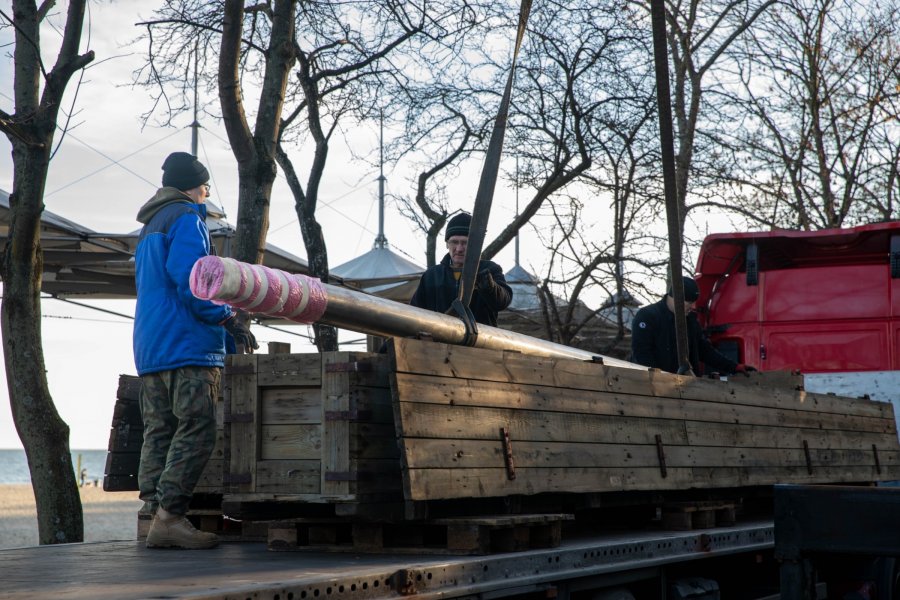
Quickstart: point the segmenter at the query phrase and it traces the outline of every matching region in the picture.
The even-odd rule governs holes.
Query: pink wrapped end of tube
[[[195,263],[190,276],[190,285],[192,292],[197,298],[231,306],[254,313],[283,318],[305,324],[317,322],[324,314],[327,304],[327,293],[322,283],[317,279],[297,274],[293,274],[259,265],[252,265],[227,258],[208,256],[200,259]]]

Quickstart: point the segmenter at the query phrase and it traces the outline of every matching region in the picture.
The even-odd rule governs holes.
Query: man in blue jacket
[[[459,295],[459,283],[466,256],[471,217],[468,213],[459,213],[450,219],[444,233],[448,251],[440,263],[426,270],[423,274],[417,289],[410,301],[410,305],[444,313]],[[508,307],[512,299],[512,291],[506,281],[500,266],[492,261],[480,260],[470,307],[476,322],[496,327],[499,311]]]
[[[252,352],[256,340],[231,307],[195,298],[189,288],[189,275],[196,260],[214,252],[205,222],[209,172],[191,153],[174,152],[164,160],[162,186],[140,210],[136,219],[143,224],[135,256],[137,297],[133,341],[135,363],[143,384],[140,397],[144,431],[138,477],[142,511],[154,514],[146,543],[150,547],[211,548],[219,543],[216,534],[197,531],[185,517],[193,491],[212,452],[216,434],[215,405],[224,361],[226,332]]]

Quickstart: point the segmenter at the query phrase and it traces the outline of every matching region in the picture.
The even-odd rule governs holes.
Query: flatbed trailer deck
[[[564,540],[558,548],[470,557],[419,555],[301,552],[273,552],[262,543],[227,542],[210,551],[148,550],[141,542],[133,541],[54,545],[0,550],[0,598],[121,600],[143,598],[178,598],[232,600],[373,600],[415,595],[417,599],[472,597],[497,598],[541,593],[543,597],[568,598],[571,593],[642,579],[663,578],[666,566],[741,553],[770,552],[774,545],[773,521],[761,520],[726,527],[682,532],[647,531],[597,535]]]

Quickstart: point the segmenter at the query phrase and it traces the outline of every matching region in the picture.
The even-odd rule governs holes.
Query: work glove
[[[247,353],[252,354],[254,350],[259,348],[258,344],[254,335],[249,328],[239,317],[239,313],[234,313],[224,321],[223,325],[228,333],[232,336],[237,346],[241,346],[245,349]]]
[[[743,364],[738,364],[735,368],[735,373],[740,373],[746,376],[749,376],[749,373],[757,371],[757,369],[751,366]]]
[[[483,269],[477,273],[476,280],[476,287],[484,291],[488,291],[493,290],[496,284],[489,269]]]

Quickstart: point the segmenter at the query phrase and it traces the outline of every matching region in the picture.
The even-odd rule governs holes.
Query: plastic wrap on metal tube
[[[253,313],[285,318],[296,322],[309,323],[318,322],[361,333],[389,337],[410,337],[424,334],[439,342],[499,350],[512,350],[532,355],[590,361],[595,360],[607,365],[639,369],[647,368],[632,363],[501,329],[479,324],[474,340],[461,318],[414,307],[363,293],[322,283],[318,279],[216,256],[208,256],[197,261],[193,268],[190,281],[192,293],[198,298],[232,306]]]

